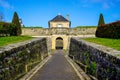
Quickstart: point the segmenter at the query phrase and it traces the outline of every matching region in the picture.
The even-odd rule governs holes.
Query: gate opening
[[[56,38],[56,49],[63,49],[63,39],[61,37],[57,37],[59,38]]]

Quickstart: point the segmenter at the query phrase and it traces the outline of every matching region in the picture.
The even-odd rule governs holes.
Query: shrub
[[[1,36],[5,36],[10,35],[11,36],[15,36],[16,32],[16,26],[13,24],[12,23],[0,22],[0,34]]]
[[[110,24],[104,24],[97,27],[96,33],[96,37],[105,38],[111,38],[116,39],[120,38],[120,21],[116,21],[118,22],[108,23]]]

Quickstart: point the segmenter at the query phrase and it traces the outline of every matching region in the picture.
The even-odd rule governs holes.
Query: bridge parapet
[[[94,43],[87,42],[82,40],[79,39],[81,38],[71,38],[69,52],[69,56],[83,68],[85,72],[96,77],[97,78],[99,79],[97,80],[119,80],[120,78],[120,51],[115,50],[104,46],[98,45]]]
[[[0,80],[18,80],[18,78],[25,74],[35,66],[43,59],[48,56],[48,51],[47,47],[46,38],[37,38],[27,41],[14,44],[13,44],[3,47],[0,48]]]

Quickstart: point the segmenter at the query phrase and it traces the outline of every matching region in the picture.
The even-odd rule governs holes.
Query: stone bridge
[[[38,37],[31,40],[22,42],[15,44],[11,44],[0,48],[0,80],[19,80],[17,79],[24,80],[107,80],[120,80],[120,51],[115,50],[110,48],[92,43],[87,42],[80,39],[80,37],[94,37],[95,31],[95,27],[94,29],[90,28],[72,29],[65,28],[63,29],[59,28],[47,29],[27,28],[23,28],[22,31],[22,35],[30,35],[36,37]]]
[[[42,38],[35,38],[31,40],[22,42],[15,44],[11,44],[0,48],[0,80],[19,80],[17,79],[24,80],[98,80],[107,80],[105,79],[112,80],[119,80],[120,74],[120,51],[115,50],[110,48],[92,43],[87,42],[82,40],[80,40],[80,38],[75,37],[70,38],[69,43],[70,41],[69,46],[67,50],[63,50],[64,48],[65,47],[58,46],[59,48],[56,50],[51,50],[51,45],[49,37],[47,37]],[[61,36],[58,37],[55,37],[55,40],[59,39],[61,41],[60,42],[65,38]]]

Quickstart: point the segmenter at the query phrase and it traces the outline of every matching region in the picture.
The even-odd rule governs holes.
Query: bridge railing
[[[79,64],[81,68],[83,68],[84,71],[90,75],[94,76],[99,80],[119,80],[120,78],[120,51],[119,51],[103,46],[92,43],[87,42],[82,40],[79,39],[81,38],[71,38],[70,42],[69,55],[73,60]]]
[[[35,66],[46,57],[48,56],[48,52],[47,48],[46,39],[44,38],[38,38],[28,41],[23,42],[15,44],[13,44],[3,47],[0,48],[0,80],[17,80],[22,76],[24,75]]]

